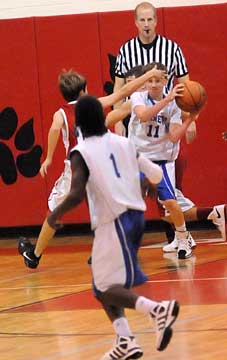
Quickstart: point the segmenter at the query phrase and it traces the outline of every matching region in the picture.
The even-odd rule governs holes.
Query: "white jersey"
[[[131,95],[132,112],[129,124],[128,135],[129,139],[134,143],[138,152],[143,154],[146,157],[153,161],[158,161],[162,160],[173,161],[178,157],[180,141],[174,143],[169,140],[166,135],[169,133],[169,129],[170,123],[182,124],[181,111],[176,105],[175,101],[172,101],[163,108],[156,116],[145,122],[140,121],[136,116],[134,109],[137,105],[149,106],[156,104],[156,101],[150,98],[147,90],[142,92],[136,92]]]
[[[94,229],[101,225],[111,222],[121,214],[129,209],[134,209],[144,211],[146,206],[141,194],[139,168],[137,160],[135,147],[128,139],[109,132],[101,136],[94,136],[86,138],[71,151],[77,150],[80,152],[89,170],[89,176],[86,190],[87,192],[90,214],[92,228]]]

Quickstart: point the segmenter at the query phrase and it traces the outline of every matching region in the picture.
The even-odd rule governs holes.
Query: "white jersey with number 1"
[[[139,167],[136,158],[136,153],[135,146],[128,139],[109,132],[104,135],[102,136],[94,136],[86,138],[71,151],[78,150],[84,159],[89,170],[89,176],[87,186],[87,191],[92,228],[94,229],[103,224],[111,222],[121,214],[129,209],[145,211],[146,206],[141,194]]]

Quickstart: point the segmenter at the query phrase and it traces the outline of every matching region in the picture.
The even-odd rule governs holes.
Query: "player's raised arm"
[[[154,76],[161,77],[165,78],[165,74],[162,70],[158,70],[157,71],[156,66],[141,76],[131,81],[126,84],[116,92],[107,96],[103,97],[100,97],[99,100],[104,108],[112,106],[112,105],[120,100],[125,98],[130,95],[134,92],[138,90],[150,77]]]

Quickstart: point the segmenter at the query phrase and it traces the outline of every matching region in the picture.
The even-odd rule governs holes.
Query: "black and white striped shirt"
[[[188,71],[185,59],[183,53],[181,49],[177,43],[164,37],[160,35],[156,35],[156,37],[151,44],[143,44],[139,38],[137,37],[131,39],[121,46],[119,53],[116,60],[115,72],[115,76],[123,78],[127,72],[135,66],[140,65],[145,65],[154,62],[159,62],[167,67],[168,75],[168,82],[166,87],[168,92],[173,86],[173,81],[175,76],[180,77],[188,74]]]

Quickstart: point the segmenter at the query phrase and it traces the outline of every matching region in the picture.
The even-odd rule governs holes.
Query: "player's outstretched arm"
[[[158,70],[154,67],[154,68],[147,72],[141,76],[127,83],[117,91],[110,95],[103,97],[99,98],[99,100],[102,104],[103,108],[111,106],[122,99],[127,98],[125,97],[129,96],[143,85],[150,77],[154,76],[161,77],[165,78],[165,72]]]

